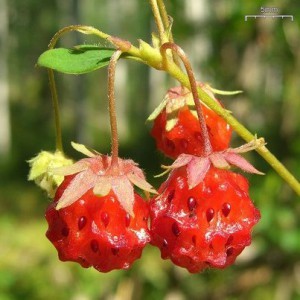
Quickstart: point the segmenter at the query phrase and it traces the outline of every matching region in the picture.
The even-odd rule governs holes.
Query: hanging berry
[[[143,172],[132,160],[125,160],[118,157],[118,137],[114,90],[115,70],[117,61],[121,55],[121,51],[117,50],[111,58],[108,69],[108,90],[112,151],[111,156],[101,154],[82,145],[73,143],[73,147],[80,152],[88,156],[88,158],[82,159],[70,166],[59,168],[52,171],[57,175],[65,176],[64,181],[58,189],[53,203],[48,206],[46,213],[46,218],[49,226],[46,235],[56,248],[60,259],[64,261],[76,261],[84,267],[92,266],[103,273],[116,269],[128,269],[135,260],[139,258],[145,245],[150,242],[150,236],[148,228],[148,221],[149,209],[148,205],[134,189],[134,185],[147,192],[156,193],[150,184],[146,182]]]
[[[148,205],[139,194],[134,191],[133,184],[149,192],[155,192],[151,186],[146,182],[142,170],[131,160],[118,160],[118,169],[111,169],[111,157],[90,152],[83,145],[73,144],[76,149],[84,149],[83,153],[89,153],[90,157],[82,159],[70,166],[56,169],[53,173],[65,176],[64,180],[57,190],[54,200],[48,207],[46,213],[46,218],[49,226],[46,235],[56,248],[60,259],[64,261],[76,261],[84,267],[92,266],[103,273],[116,269],[128,269],[134,261],[140,257],[143,249],[150,240],[148,225],[149,210]]]
[[[157,148],[169,157],[174,158],[183,153],[198,155],[200,156],[204,154],[204,143],[192,93],[182,86],[169,89],[161,105],[149,116],[148,120],[154,121],[153,127],[150,134],[155,138]],[[209,135],[213,150],[218,151],[226,149],[229,145],[232,131],[229,125],[219,116],[205,105],[201,103],[201,107],[204,115],[206,125]],[[202,84],[198,83],[216,102],[220,104],[211,91]]]

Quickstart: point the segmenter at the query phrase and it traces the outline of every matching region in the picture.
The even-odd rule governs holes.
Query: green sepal
[[[162,112],[166,105],[169,100],[170,99],[166,96],[163,100],[155,109],[150,115],[147,119],[146,121],[154,121],[161,112]]]

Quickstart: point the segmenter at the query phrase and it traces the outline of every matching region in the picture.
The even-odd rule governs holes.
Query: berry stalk
[[[55,81],[54,72],[52,69],[48,69],[48,75],[51,94],[52,104],[54,112],[55,125],[56,139],[56,149],[63,153],[63,145],[62,140],[61,125],[59,111],[59,105],[57,91]],[[76,25],[72,25],[63,28],[56,33],[51,40],[48,46],[49,49],[53,49],[61,36],[69,32],[74,31],[78,31],[85,34],[94,34],[102,38],[107,38],[110,36],[102,32],[97,29],[90,26]]]
[[[129,41],[123,40],[117,37],[114,37],[95,28],[91,26],[81,25],[71,25],[66,27],[65,27],[58,31],[52,38],[48,46],[49,49],[53,49],[59,39],[60,38],[65,34],[74,31],[89,35],[95,35],[102,39],[108,40],[111,43],[117,48],[131,55],[133,57],[131,58],[139,59],[141,55],[139,49],[132,45]]]
[[[209,136],[205,121],[197,91],[197,86],[194,74],[190,63],[184,51],[177,45],[169,42],[162,45],[160,49],[163,57],[164,58],[166,63],[168,63],[167,56],[166,58],[166,53],[167,49],[170,49],[176,53],[182,61],[185,67],[188,77],[190,87],[193,97],[200,125],[202,137],[203,137],[204,145],[204,155],[207,156],[211,153],[212,153],[212,147]]]
[[[117,169],[118,165],[118,151],[119,145],[118,138],[117,119],[116,114],[115,95],[114,90],[115,76],[116,64],[122,53],[122,51],[118,50],[112,55],[108,68],[108,91],[109,111],[110,119],[111,133],[111,137],[112,157],[111,166],[112,170],[116,167]]]
[[[59,111],[58,97],[57,92],[54,75],[54,71],[52,69],[48,69],[48,73],[50,89],[51,93],[52,104],[54,113],[55,124],[56,140],[56,150],[57,150],[63,153],[63,147],[62,140],[61,127]]]
[[[53,37],[50,42],[48,46],[49,49],[53,49],[61,36],[72,31],[76,31],[80,32],[84,34],[92,34],[96,35],[101,38],[106,39],[107,39],[111,36],[91,26],[79,25],[71,25],[66,27],[65,27],[58,31]]]

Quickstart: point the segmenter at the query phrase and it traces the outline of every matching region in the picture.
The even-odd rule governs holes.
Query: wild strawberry
[[[147,120],[155,120],[150,134],[154,137],[158,149],[168,156],[174,158],[183,153],[202,156],[204,152],[204,143],[202,139],[201,131],[199,122],[195,108],[193,97],[191,92],[181,87],[174,87],[168,91],[162,103],[151,115]],[[201,105],[212,146],[214,151],[220,151],[226,149],[229,144],[232,130],[228,124],[219,116],[213,111],[203,104]],[[212,93],[207,88],[207,92],[218,102],[214,97]]]
[[[149,206],[133,189],[132,183],[146,190],[153,192],[152,188],[145,180],[142,171],[130,160],[118,160],[118,169],[111,169],[111,157],[92,153],[90,158],[82,159],[70,167],[60,168],[55,172],[66,175],[65,179],[58,189],[53,203],[47,208],[46,217],[49,227],[46,235],[56,248],[60,259],[64,261],[76,261],[84,267],[93,267],[102,272],[107,272],[114,269],[128,269],[134,261],[140,257],[143,249],[150,240],[148,227]]]
[[[249,196],[247,180],[241,175],[227,170],[221,170],[213,165],[225,165],[230,161],[234,164],[249,172],[262,174],[237,153],[253,146],[249,144],[242,148],[232,149],[219,153],[214,153],[205,158],[197,157],[190,155],[182,155],[170,166],[172,170],[166,182],[162,184],[158,191],[159,195],[150,201],[151,235],[151,243],[160,248],[162,259],[170,258],[174,264],[186,268],[192,273],[201,271],[208,267],[223,268],[233,263],[238,255],[251,243],[251,233],[253,226],[260,220],[260,213],[254,206]]]
[[[198,272],[208,267],[223,268],[233,263],[242,250],[251,243],[251,228],[260,220],[260,214],[251,201],[248,192],[248,182],[243,176],[226,170],[222,170],[212,167],[208,172],[202,182],[190,190],[188,187],[186,169],[183,167],[173,171],[168,179],[159,189],[160,196],[151,201],[151,228],[152,244],[160,248],[162,259],[170,258],[174,264],[186,268],[192,273]]]

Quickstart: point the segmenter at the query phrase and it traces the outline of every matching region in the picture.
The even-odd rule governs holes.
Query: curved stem
[[[96,35],[101,38],[106,39],[110,37],[111,36],[91,26],[79,25],[71,25],[66,27],[65,27],[58,31],[52,38],[48,46],[50,50],[51,49],[54,48],[59,38],[65,34],[72,31],[76,31],[80,32],[84,34],[91,34]]]
[[[50,88],[51,93],[52,103],[54,114],[55,121],[56,141],[56,150],[63,152],[62,138],[60,121],[59,108],[57,91],[54,77],[54,73],[52,69],[48,69],[48,73]]]
[[[197,89],[197,85],[191,65],[184,51],[177,45],[173,43],[166,43],[162,45],[160,49],[162,53],[163,58],[166,58],[166,49],[170,49],[176,53],[182,61],[185,67],[188,77],[190,85],[190,87],[193,97],[200,125],[202,137],[204,142],[204,155],[208,155],[212,152],[212,148],[207,128],[204,116],[202,110],[200,101],[198,95]],[[166,63],[169,60],[165,59]]]
[[[119,148],[118,138],[117,121],[116,112],[115,95],[114,90],[115,76],[116,64],[122,53],[122,51],[118,50],[112,55],[108,68],[108,90],[109,112],[110,117],[111,135],[111,148],[112,146],[111,155],[112,155],[111,168],[113,169],[118,167],[118,146]]]
[[[53,49],[55,46],[59,38],[63,36],[65,34],[69,32],[76,31],[80,32],[84,34],[88,34],[95,35],[101,38],[101,39],[105,39],[112,43],[115,47],[119,49],[119,48],[124,52],[128,53],[134,57],[140,58],[140,53],[139,49],[134,46],[128,41],[109,35],[91,26],[79,25],[71,25],[66,27],[65,27],[58,31],[52,38],[48,46],[49,49]]]
[[[57,91],[55,81],[54,72],[52,69],[48,69],[48,73],[51,95],[52,103],[54,114],[55,123],[56,141],[56,150],[63,152],[62,135],[61,131],[61,127],[59,111],[59,105]],[[62,29],[55,34],[48,45],[49,49],[53,49],[55,46],[59,38],[66,33],[73,31],[79,31],[86,34],[95,34],[103,38],[107,38],[109,36],[94,28],[89,26],[76,25],[72,25]]]

